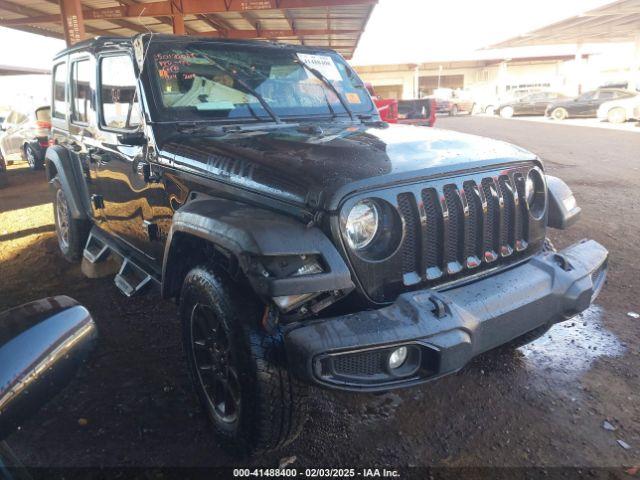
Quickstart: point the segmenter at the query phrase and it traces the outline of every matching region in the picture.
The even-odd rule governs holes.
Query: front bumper
[[[608,251],[592,239],[574,245],[558,253],[548,252],[542,253],[513,268],[475,282],[443,291],[423,290],[401,294],[392,305],[380,309],[302,323],[285,331],[285,343],[290,368],[296,376],[305,381],[330,388],[355,391],[377,391],[409,386],[432,380],[457,371],[479,354],[504,344],[539,327],[556,323],[572,317],[588,308],[601,289],[606,277]],[[401,368],[393,370],[388,367],[389,353],[400,346],[407,346],[407,359]]]

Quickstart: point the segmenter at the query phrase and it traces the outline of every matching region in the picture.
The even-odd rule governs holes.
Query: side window
[[[611,100],[615,98],[614,96],[614,92],[610,91],[601,91],[598,98],[601,100]]]
[[[68,110],[65,96],[67,72],[67,67],[66,63],[62,63],[55,66],[53,78],[53,108],[54,106],[53,117],[56,118],[65,119]]]
[[[136,91],[136,78],[131,58],[127,55],[120,55],[101,58],[99,75],[100,105],[102,116],[101,122],[104,127],[116,129],[134,129],[140,125],[140,111]]]
[[[89,123],[89,113],[91,109],[91,90],[90,81],[92,73],[89,60],[81,60],[72,64],[71,89],[72,106],[71,121],[79,123]]]

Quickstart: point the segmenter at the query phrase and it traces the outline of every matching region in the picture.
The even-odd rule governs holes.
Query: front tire
[[[569,116],[567,111],[563,108],[559,107],[554,109],[551,113],[551,117],[556,120],[560,120],[558,121],[565,120]]]
[[[626,123],[627,119],[626,113],[624,109],[619,107],[617,107],[610,110],[607,115],[608,122],[613,124],[617,124]]]
[[[514,113],[514,111],[513,107],[507,106],[500,109],[500,116],[503,118],[509,118],[513,117]]]
[[[82,258],[84,247],[86,243],[88,235],[88,223],[85,221],[74,219],[72,217],[66,194],[57,177],[52,180],[55,190],[53,205],[56,234],[60,250],[66,260],[72,263],[78,262]]]
[[[183,283],[179,312],[183,327],[183,340],[189,371],[198,397],[213,426],[215,433],[225,448],[237,453],[247,454],[273,450],[285,446],[298,436],[306,420],[306,386],[300,384],[289,375],[281,334],[265,334],[259,327],[262,305],[252,294],[232,281],[224,271],[211,266],[199,266],[189,271]]]

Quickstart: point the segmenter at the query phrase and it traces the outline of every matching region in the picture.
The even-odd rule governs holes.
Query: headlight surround
[[[379,229],[380,209],[373,200],[367,199],[360,201],[353,206],[348,214],[345,226],[345,235],[348,244],[351,249],[357,251],[362,250],[369,246],[374,239]]]
[[[532,168],[528,173],[525,182],[525,200],[529,208],[529,212],[534,218],[539,219],[544,215],[546,207],[546,185],[541,171],[537,168]]]

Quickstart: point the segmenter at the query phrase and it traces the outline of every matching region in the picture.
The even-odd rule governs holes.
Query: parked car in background
[[[460,113],[471,113],[474,108],[474,102],[471,100],[456,98],[445,99],[435,98],[436,109],[437,113],[445,113],[451,116],[455,116]]]
[[[474,107],[472,113],[477,114],[485,113],[488,114],[493,114],[497,112],[500,105],[515,101],[522,97],[541,92],[540,87],[535,87],[533,88],[524,88],[512,89],[500,95],[494,94],[479,93],[474,95]]]
[[[561,120],[572,117],[596,117],[598,109],[603,103],[616,100],[633,97],[636,93],[622,89],[610,89],[598,89],[587,92],[575,98],[567,100],[561,100],[550,103],[545,111],[545,115],[556,120]]]
[[[537,92],[520,97],[501,104],[497,107],[496,111],[502,118],[509,118],[515,115],[544,115],[549,104],[556,101],[566,100],[570,98],[563,94],[555,92]]]
[[[372,84],[368,82],[365,85],[373,100],[383,121],[390,123],[398,123],[433,127],[436,118],[435,113],[436,109],[435,100],[430,98],[407,100],[383,99],[377,95]]]
[[[459,113],[467,113],[471,114],[474,109],[474,101],[469,91],[459,89],[455,90],[448,88],[439,88],[434,90],[432,98],[435,98],[436,109],[437,113],[445,113],[451,116],[455,116]]]
[[[432,127],[435,123],[436,117],[436,101],[431,98],[423,98],[425,99],[405,100],[398,101],[398,106],[397,123]]]
[[[603,103],[598,109],[597,114],[597,118],[601,120],[606,120],[611,123],[623,123],[631,119],[636,119],[640,120],[640,95],[634,95],[632,96],[610,101]]]
[[[4,158],[3,159],[0,155],[0,188],[4,186],[7,182],[6,173],[6,164]]]
[[[372,84],[366,81],[365,85],[375,104],[381,119],[383,121],[390,123],[397,123],[398,115],[398,101],[394,99],[384,99],[377,95]]]
[[[28,162],[31,169],[38,169],[44,166],[44,155],[49,143],[51,127],[51,106],[42,106],[26,113],[16,110],[11,111],[1,126],[2,133],[0,137],[0,155],[6,159],[9,154],[20,154],[24,160]]]

